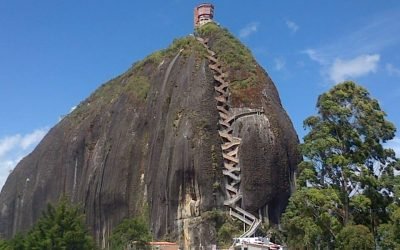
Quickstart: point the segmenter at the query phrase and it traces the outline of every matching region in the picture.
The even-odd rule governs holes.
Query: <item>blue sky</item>
[[[45,134],[58,120],[103,83],[127,70],[134,62],[157,50],[167,47],[174,38],[185,36],[193,31],[193,7],[200,2],[184,0],[159,1],[112,1],[90,0],[84,1],[24,0],[5,0],[0,3],[0,188],[8,174],[19,160],[33,149]],[[400,2],[396,0],[377,1],[373,0],[303,1],[243,1],[222,0],[214,1],[216,21],[228,29],[250,48],[258,61],[267,71],[277,86],[284,106],[288,112],[300,137],[304,137],[302,122],[306,117],[315,113],[315,104],[318,96],[339,81],[351,79],[368,89],[373,97],[379,100],[389,119],[400,129],[400,74]],[[389,145],[400,153],[400,132]]]

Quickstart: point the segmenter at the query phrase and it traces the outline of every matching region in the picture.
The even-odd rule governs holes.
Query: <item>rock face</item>
[[[202,216],[207,211],[224,208],[223,204],[225,192],[223,183],[221,142],[218,133],[218,114],[216,107],[213,76],[207,65],[204,49],[192,36],[174,41],[170,48],[153,54],[135,65],[125,73],[108,82],[101,87],[51,130],[33,152],[22,160],[8,178],[0,194],[0,234],[8,238],[18,232],[29,230],[49,202],[56,202],[62,195],[68,195],[73,202],[82,204],[86,215],[87,223],[101,247],[107,247],[107,241],[113,228],[125,217],[149,214],[152,231],[156,239],[170,238],[179,240],[183,246],[206,245],[216,242],[216,231],[213,223],[206,223]],[[234,133],[243,139],[239,154],[242,172],[243,207],[255,213],[261,208],[272,223],[277,223],[293,187],[293,176],[299,157],[296,149],[298,140],[292,125],[280,102],[276,88],[271,80],[246,49],[226,31],[210,23],[198,31],[199,35],[210,38],[210,45],[220,56],[225,65],[232,83],[230,101],[233,108],[263,108],[266,114],[257,118],[248,117],[238,120],[234,126]]]

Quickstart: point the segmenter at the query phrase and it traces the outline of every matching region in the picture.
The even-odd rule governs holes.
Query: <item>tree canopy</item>
[[[71,249],[72,250],[86,250],[95,248],[94,242],[92,238],[89,234],[85,226],[83,213],[79,207],[70,204],[66,198],[62,198],[56,206],[49,204],[46,211],[44,211],[41,218],[36,223],[32,229],[25,236],[20,234],[16,235],[12,240],[0,242],[0,249],[9,250],[23,250],[27,249],[32,250],[36,249],[45,250],[47,249],[56,250],[60,249],[65,250]]]
[[[144,218],[139,217],[137,218],[128,218],[123,220],[113,231],[111,238],[111,248],[116,250],[121,249],[125,249],[129,245],[133,244],[141,249],[147,249],[147,243],[151,241],[152,237],[147,223]]]
[[[316,107],[319,113],[304,120],[304,127],[309,130],[300,149],[305,159],[299,166],[298,189],[291,198],[287,210],[283,217],[283,222],[288,235],[288,243],[299,238],[306,239],[303,247],[312,247],[327,246],[331,248],[340,245],[339,241],[348,240],[351,235],[362,232],[365,237],[364,242],[373,235],[377,241],[379,225],[390,222],[390,212],[386,207],[396,202],[395,190],[399,183],[395,181],[394,168],[398,166],[398,161],[393,150],[384,148],[383,144],[394,137],[396,130],[394,125],[386,119],[386,115],[377,101],[371,97],[367,90],[351,81],[347,81],[337,85],[327,92],[319,96]],[[359,242],[351,242],[356,246]]]

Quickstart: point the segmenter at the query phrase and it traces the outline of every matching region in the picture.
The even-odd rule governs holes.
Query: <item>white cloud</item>
[[[275,69],[278,71],[279,71],[285,68],[285,64],[286,64],[284,59],[282,58],[275,58],[274,61],[275,65]]]
[[[380,54],[375,54],[371,55],[365,54],[367,55],[361,55],[349,60],[336,59],[330,68],[328,73],[330,80],[336,83],[352,78],[363,76],[368,74],[372,72],[372,73],[376,72],[378,63],[380,59]]]
[[[296,33],[299,28],[299,27],[295,22],[288,20],[286,20],[286,24],[289,29],[290,29],[292,33]]]
[[[8,176],[12,171],[13,169],[22,158],[17,158],[14,160],[6,160],[4,161],[0,160],[0,191],[3,186]]]
[[[26,149],[33,145],[36,145],[44,136],[47,132],[47,129],[38,129],[33,132],[22,137],[20,144],[21,148],[25,150]]]
[[[259,23],[257,22],[253,22],[246,25],[246,26],[239,31],[239,34],[240,38],[246,38],[252,34],[258,31]]]
[[[20,160],[25,156],[31,152],[36,145],[40,142],[47,132],[48,130],[47,128],[37,129],[30,133],[24,135],[18,134],[7,136],[0,138],[0,190],[5,182],[5,181],[9,174]]]
[[[392,10],[389,11],[381,12],[368,18],[366,22],[361,26],[346,33],[336,33],[335,36],[328,38],[325,43],[315,45],[299,52],[308,56],[313,61],[317,62],[321,67],[320,69],[321,75],[326,76],[328,81],[340,81],[349,77],[358,77],[376,71],[380,57],[379,56],[390,47],[400,43],[400,36],[393,36],[400,33],[400,22],[398,22],[400,16],[400,12]],[[397,75],[396,67],[393,65],[387,65],[386,70],[388,74]],[[343,60],[343,58],[353,58],[350,60]],[[361,68],[356,65],[365,66]]]
[[[7,153],[18,145],[21,139],[21,135],[17,134],[17,135],[10,136],[6,136],[5,138],[0,139],[0,157],[2,157]]]
[[[311,48],[301,51],[301,53],[308,55],[309,58],[314,61],[319,63],[319,64],[323,65],[327,63],[327,60],[323,54],[322,54],[318,51],[314,49],[309,49]]]
[[[394,76],[400,76],[400,69],[389,63],[386,64],[386,69],[389,74],[389,75]]]

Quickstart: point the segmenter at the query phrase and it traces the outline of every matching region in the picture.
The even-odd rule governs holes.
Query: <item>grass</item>
[[[193,52],[198,53],[196,54],[205,56],[207,52],[205,48],[199,43],[196,40],[193,36],[188,36],[183,38],[177,39],[175,39],[170,47],[165,50],[166,57],[167,56],[171,56],[176,54],[179,50],[183,49],[182,54],[183,56],[187,56],[189,55]]]
[[[147,97],[148,92],[150,88],[150,83],[148,77],[144,76],[131,76],[133,77],[129,78],[126,84],[123,88],[122,91],[123,91],[129,95],[133,95],[136,99],[143,101],[145,101]]]
[[[115,79],[114,79],[107,83],[102,85],[100,88],[95,91],[89,99],[89,100],[93,100],[94,104],[108,104],[112,103],[123,93],[136,99],[142,101],[146,100],[147,95],[150,88],[150,83],[148,77],[139,75],[131,74],[125,74]]]
[[[185,57],[189,56],[193,52],[200,56],[204,56],[207,52],[205,48],[200,44],[196,40],[193,36],[187,36],[179,39],[174,39],[171,45],[167,48],[156,52],[151,54],[141,61],[135,63],[133,67],[135,71],[141,70],[147,64],[153,63],[157,65],[161,63],[163,59],[173,57],[182,49],[181,55]]]
[[[128,72],[104,84],[100,87],[86,100],[78,105],[78,106],[70,115],[73,119],[72,121],[75,123],[79,123],[85,119],[91,114],[97,113],[107,105],[111,105],[118,100],[119,96],[123,94],[128,95],[128,97],[133,98],[137,103],[144,102],[147,98],[147,96],[151,86],[148,77],[139,75],[135,75],[128,71]]]

